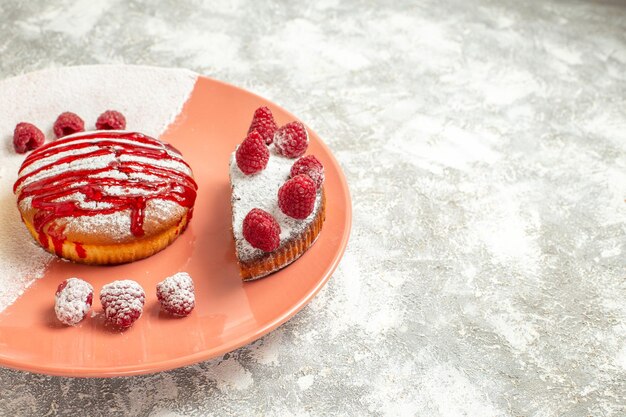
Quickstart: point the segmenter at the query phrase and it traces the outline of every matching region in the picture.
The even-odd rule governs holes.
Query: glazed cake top
[[[112,235],[123,241],[132,236],[139,237],[145,235],[147,223],[155,223],[173,217],[181,218],[186,209],[191,210],[195,201],[197,188],[191,169],[176,149],[169,145],[141,133],[124,131],[93,131],[74,134],[50,143],[32,152],[23,162],[14,189],[22,213],[34,212],[32,223],[36,231],[41,234],[47,226],[47,233],[51,232],[52,227],[85,234],[96,232]]]
[[[259,208],[271,214],[279,224],[281,230],[280,237],[281,247],[286,242],[298,237],[313,220],[319,211],[321,200],[321,190],[317,191],[314,209],[306,219],[295,219],[283,213],[278,206],[278,190],[290,177],[290,170],[297,159],[285,157],[277,153],[273,144],[269,146],[270,156],[266,168],[256,174],[247,175],[242,172],[237,165],[235,156],[236,150],[231,154],[230,163],[230,176],[232,191],[232,201],[233,231],[236,243],[237,257],[244,262],[260,257],[265,253],[261,250],[253,247],[243,236],[243,221],[246,215],[254,208]]]

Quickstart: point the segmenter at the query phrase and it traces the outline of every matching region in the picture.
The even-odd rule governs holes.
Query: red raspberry
[[[186,272],[181,272],[169,277],[157,284],[156,290],[158,299],[162,308],[169,313],[175,316],[186,316],[191,313],[195,305],[194,285],[190,276]]]
[[[293,177],[300,174],[305,174],[309,176],[315,183],[318,190],[322,184],[324,180],[324,168],[320,161],[313,155],[308,155],[300,158],[294,163],[292,167],[290,172],[290,176]]]
[[[261,136],[257,131],[251,132],[239,146],[236,151],[236,161],[239,168],[244,174],[249,175],[257,173],[263,170],[267,165],[269,158],[269,151]]]
[[[95,125],[97,130],[124,130],[126,127],[126,120],[123,114],[117,111],[113,110],[107,110],[99,116],[97,120]]]
[[[294,158],[302,156],[306,151],[309,139],[307,130],[301,122],[296,121],[287,124],[278,129],[274,137],[274,143],[279,154],[283,155],[290,158]]]
[[[243,223],[243,237],[254,247],[262,250],[265,252],[271,252],[278,248],[280,241],[280,226],[273,216],[265,211],[254,207],[245,217]]]
[[[264,140],[267,145],[271,144],[273,140],[275,133],[277,129],[277,125],[273,117],[271,110],[267,107],[259,107],[254,113],[252,121],[248,131],[250,133],[255,130],[259,133]]]
[[[100,295],[100,301],[103,307],[107,321],[121,328],[128,328],[141,316],[145,299],[145,294],[143,289],[137,282],[130,280],[119,280],[105,285],[101,290]]]
[[[77,115],[71,112],[64,112],[58,116],[53,126],[54,134],[59,138],[75,133],[84,131],[84,121]]]
[[[43,132],[33,125],[29,123],[22,122],[22,123],[17,124],[14,130],[13,143],[16,152],[21,154],[39,147],[44,144],[45,138]]]
[[[63,281],[58,287],[55,294],[55,312],[58,319],[63,323],[67,325],[76,325],[86,317],[92,305],[93,297],[93,288],[89,283],[77,278],[70,278]]]
[[[291,217],[298,219],[304,219],[312,213],[315,204],[316,194],[316,186],[314,181],[307,175],[303,174],[299,174],[287,181],[278,191],[278,204],[282,212]]]

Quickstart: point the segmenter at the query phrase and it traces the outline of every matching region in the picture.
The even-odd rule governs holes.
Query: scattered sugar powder
[[[128,129],[136,130],[157,138],[178,115],[194,86],[197,78],[195,73],[183,70],[128,66],[85,66],[44,70],[0,81],[0,141],[5,142],[0,145],[0,209],[2,213],[0,220],[0,312],[14,302],[34,280],[42,276],[48,263],[56,258],[38,247],[21,222],[12,188],[25,155],[16,155],[12,145],[12,136],[15,125],[23,121],[33,123],[43,131],[47,138],[53,138],[52,126],[57,116],[64,111],[76,112],[85,122],[86,130],[93,130],[96,119],[104,111],[110,109],[118,110],[126,116]],[[119,220],[116,228],[123,229],[130,225],[120,219],[102,218],[106,223]],[[162,207],[164,202],[153,203]]]
[[[21,220],[16,205],[16,201],[12,191],[18,169],[23,159],[23,155],[17,155],[5,146],[1,148],[0,155],[1,159],[0,166],[0,297],[0,312],[15,301],[31,283],[42,275],[46,266],[54,257],[36,245]]]

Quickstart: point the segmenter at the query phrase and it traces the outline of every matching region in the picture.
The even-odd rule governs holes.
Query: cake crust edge
[[[44,233],[48,244],[43,246],[33,225],[27,220],[23,221],[29,232],[38,244],[47,251],[60,257],[77,263],[95,265],[113,265],[133,262],[150,256],[166,248],[172,243],[187,229],[189,222],[189,217],[187,212],[178,224],[170,227],[157,234],[136,239],[130,242],[106,244],[100,244],[84,243],[67,239],[63,241],[59,252],[55,248],[53,240],[50,235]],[[78,252],[77,245],[83,249],[83,256]]]

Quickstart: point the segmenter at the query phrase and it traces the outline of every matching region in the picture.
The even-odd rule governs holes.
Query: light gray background
[[[103,380],[83,380],[41,376],[0,369],[0,415],[309,415],[548,416],[625,415],[626,399],[626,3],[618,1],[355,1],[322,0],[306,5],[249,1],[191,2],[173,1],[48,1],[0,2],[0,77],[5,77],[47,67],[91,63],[126,63],[184,67],[249,89],[293,111],[325,139],[342,165],[352,190],[354,217],[352,237],[341,266],[317,298],[291,321],[261,340],[215,360],[182,369],[149,376]]]

